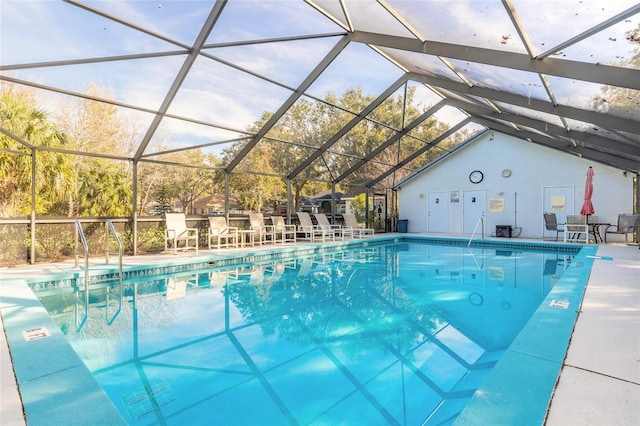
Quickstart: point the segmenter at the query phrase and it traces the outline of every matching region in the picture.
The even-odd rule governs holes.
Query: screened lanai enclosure
[[[335,221],[347,199],[361,221],[385,231],[395,230],[395,184],[484,130],[498,131],[617,168],[636,175],[640,170],[640,3],[628,0],[499,1],[395,0],[46,1],[1,0],[0,5],[0,144],[0,232],[2,236],[2,264],[55,258],[70,254],[76,219],[97,239],[104,239],[104,220],[113,220],[132,254],[156,249],[164,211],[184,211],[193,225],[205,227],[208,214],[224,214],[241,226],[245,214],[252,211],[274,212],[292,220],[316,194],[329,194],[329,212]]]

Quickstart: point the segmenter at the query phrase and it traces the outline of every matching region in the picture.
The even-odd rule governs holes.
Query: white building
[[[543,212],[555,212],[559,223],[565,222],[566,215],[579,214],[584,200],[586,173],[590,165],[595,173],[592,200],[596,213],[588,220],[615,224],[619,213],[633,213],[633,174],[610,166],[590,161],[521,139],[492,131],[486,131],[448,155],[444,156],[398,185],[399,219],[408,219],[408,232],[419,232],[461,234],[472,234],[477,225],[477,234],[480,235],[479,217],[483,218],[485,235],[495,235],[497,225],[512,226],[514,237],[539,238],[556,236],[544,229]],[[613,241],[621,240],[616,234],[607,238]]]

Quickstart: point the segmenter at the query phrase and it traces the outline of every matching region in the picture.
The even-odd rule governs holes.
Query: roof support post
[[[132,219],[131,227],[132,235],[132,246],[133,256],[137,255],[137,231],[138,209],[138,197],[137,193],[138,185],[138,176],[137,178],[138,170],[138,162],[133,161],[133,174],[133,180],[132,184],[133,188]]]
[[[335,225],[335,215],[336,195],[336,186],[335,181],[332,181],[331,186],[331,199],[330,203],[331,213],[331,223]]]
[[[292,197],[291,180],[287,178],[286,182],[287,194],[287,204],[286,202],[287,210],[286,214],[287,216],[287,224],[291,225],[291,218],[293,213],[292,210]]]
[[[365,227],[369,227],[369,210],[370,212],[369,203],[369,188],[367,188],[365,192]]]
[[[224,186],[224,192],[225,218],[228,224],[230,215],[229,208],[229,202],[230,196],[229,192],[230,184],[230,174],[227,172],[225,172],[224,177],[225,177]]]
[[[633,213],[640,214],[640,172],[636,172],[636,199],[635,212]],[[639,242],[640,240],[640,230],[635,230],[637,231]]]
[[[35,264],[35,253],[36,231],[36,208],[35,210],[36,194],[36,148],[32,146],[31,151],[31,216],[30,220],[31,232],[30,259],[30,264]]]

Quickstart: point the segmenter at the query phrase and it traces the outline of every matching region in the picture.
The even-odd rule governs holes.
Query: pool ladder
[[[479,224],[480,226],[481,224],[481,231],[482,239],[484,239],[485,238],[484,233],[484,219],[483,215],[481,215],[476,223],[472,234],[468,242],[468,247],[470,246],[473,239],[476,233]]]
[[[107,220],[105,224],[105,262],[109,265],[109,254],[117,253],[118,257],[118,284],[119,289],[118,308],[114,314],[110,315],[109,311],[110,303],[110,288],[107,289],[106,304],[106,322],[110,326],[120,313],[122,306],[123,291],[122,284],[122,261],[123,251],[121,242],[111,220]],[[81,242],[83,250],[84,274],[84,312],[82,320],[78,321],[79,316],[78,311],[79,304],[77,302],[75,307],[76,327],[76,332],[80,331],[88,319],[89,303],[89,285],[90,281],[89,274],[89,250],[87,240],[79,220],[75,220],[75,225],[76,229],[75,236],[75,267],[77,268],[79,264],[79,241]],[[117,251],[109,249],[110,233],[116,243],[117,247]]]

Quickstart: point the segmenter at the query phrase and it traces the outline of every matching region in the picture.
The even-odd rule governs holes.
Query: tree
[[[88,161],[87,167],[81,169],[78,176],[80,184],[78,188],[78,214],[82,216],[126,216],[131,215],[132,207],[132,192],[130,180],[122,168],[99,161]]]
[[[62,128],[69,138],[69,148],[77,151],[126,157],[132,154],[137,132],[134,124],[126,119],[115,106],[108,103],[95,101],[88,99],[77,99],[63,105],[57,118]],[[127,191],[131,193],[132,181],[129,163],[99,158],[94,158],[89,162],[84,156],[73,156],[73,186],[67,195],[67,215],[115,215],[115,212],[127,212],[132,208],[123,209],[123,203],[131,204],[130,196],[126,196]],[[93,97],[105,99],[114,99],[113,93],[92,83],[86,92]],[[101,186],[92,189],[85,182],[85,178]],[[123,185],[119,188],[113,188],[108,185]],[[96,203],[95,207],[91,205],[93,199]],[[110,179],[106,175],[110,175],[114,178]],[[95,198],[98,193],[101,197]],[[110,199],[114,204],[109,204]]]
[[[151,215],[158,216],[163,215],[164,213],[173,212],[173,207],[171,206],[170,199],[169,190],[166,185],[161,185],[157,190],[155,196],[155,201],[149,212]]]
[[[47,113],[37,107],[36,98],[32,93],[3,82],[0,87],[0,127],[23,139],[34,146],[53,148],[67,148],[68,138],[60,128],[50,120]],[[31,210],[31,150],[6,134],[0,134],[0,216],[15,216],[28,214]],[[67,192],[70,186],[72,167],[68,156],[54,151],[38,151],[36,155],[36,179],[35,183],[36,203],[34,207],[37,213],[43,213]]]

